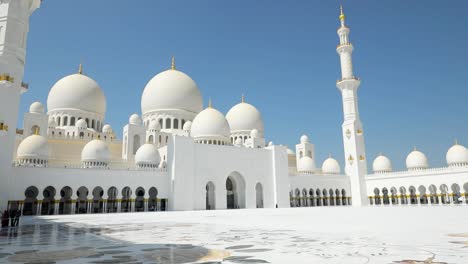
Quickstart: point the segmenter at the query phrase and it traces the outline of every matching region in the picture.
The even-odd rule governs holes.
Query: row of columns
[[[128,212],[135,212],[137,199],[121,200],[123,199],[111,200],[104,199],[98,200],[75,200],[69,200],[64,202],[64,206],[63,210],[67,212],[67,214],[76,214],[77,205],[84,202],[86,203],[86,209],[85,207],[86,214],[94,213],[94,204],[98,202],[98,207],[99,213],[114,213],[109,211],[108,205],[116,203],[117,207],[115,212],[118,213],[122,212],[122,203],[129,203],[130,207]],[[22,216],[24,211],[25,201],[10,201],[9,204],[8,210],[13,209],[11,205],[18,203],[16,210],[20,210]],[[35,215],[42,215],[43,202],[44,204],[48,201],[40,200],[35,201],[36,206],[35,211]],[[54,215],[58,215],[60,212],[60,200],[54,200],[49,204],[54,206],[53,213]],[[167,207],[167,199],[156,199],[156,203],[154,211],[161,211],[163,202],[164,202]],[[149,199],[145,198],[143,201],[143,211],[148,213],[149,209]],[[66,204],[70,206],[70,208],[65,208]]]
[[[460,198],[464,198],[464,202],[455,202],[453,197],[456,195],[450,194],[431,194],[421,195],[417,194],[413,195],[391,195],[387,196],[388,204],[384,204],[384,196],[368,196],[371,205],[381,206],[385,206],[390,205],[390,206],[397,205],[427,205],[437,204],[436,205],[443,204],[441,205],[448,204],[464,204],[464,203],[468,204],[468,199],[463,197],[468,197],[468,194],[464,193],[460,193]],[[423,197],[427,203],[421,204],[421,197]],[[401,203],[401,198],[406,198],[406,203]],[[442,197],[445,197],[448,201],[442,203]],[[433,198],[437,198],[437,202],[432,203]],[[416,203],[411,203],[411,199],[416,199]],[[376,203],[377,199],[380,200],[378,204]],[[393,203],[393,201],[394,200],[397,202]]]

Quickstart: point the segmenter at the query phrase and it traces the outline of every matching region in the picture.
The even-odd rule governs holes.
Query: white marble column
[[[148,199],[150,198],[146,197],[144,199],[144,211],[147,212],[148,212]]]
[[[54,203],[54,215],[58,215],[59,213],[60,200],[55,200]]]
[[[135,206],[136,198],[133,194],[130,198],[130,204],[131,210],[129,211],[134,212],[135,212]]]

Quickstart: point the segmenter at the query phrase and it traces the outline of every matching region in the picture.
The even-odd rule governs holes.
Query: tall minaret
[[[31,15],[36,9],[40,7],[41,0],[0,0],[0,148],[0,209],[4,209],[6,196],[8,196],[8,185],[13,176],[11,170],[15,143],[17,122],[19,107],[20,95],[27,90],[27,85],[23,84],[23,79],[25,62],[27,34],[29,30],[29,19]]]
[[[368,204],[368,200],[366,190],[365,175],[367,175],[367,164],[365,150],[364,138],[362,124],[359,117],[357,91],[360,84],[360,79],[353,75],[352,56],[353,46],[349,41],[349,34],[350,30],[345,24],[345,17],[342,6],[339,18],[342,26],[336,31],[340,39],[340,43],[336,50],[340,57],[341,67],[341,79],[337,81],[337,87],[342,94],[343,103],[344,121],[342,127],[343,133],[345,160],[345,172],[350,178],[352,202],[352,206],[359,206]]]

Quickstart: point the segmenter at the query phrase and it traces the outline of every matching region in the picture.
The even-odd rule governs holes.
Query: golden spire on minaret
[[[176,69],[175,61],[175,57],[173,56],[172,55],[171,69],[174,70]]]
[[[78,73],[80,74],[83,74],[83,66],[81,62],[79,65]]]
[[[346,20],[345,19],[345,15],[343,11],[343,7],[344,6],[340,5],[340,14],[339,19],[342,21]]]

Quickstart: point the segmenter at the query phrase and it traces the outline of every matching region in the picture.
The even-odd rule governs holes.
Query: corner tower
[[[352,57],[353,47],[349,40],[350,29],[345,24],[345,17],[342,6],[340,9],[340,14],[339,18],[341,25],[337,32],[340,42],[336,49],[340,57],[341,67],[341,79],[337,81],[337,88],[341,91],[343,103],[344,121],[342,126],[343,134],[345,161],[345,172],[350,178],[352,202],[352,206],[359,206],[368,204],[365,181],[364,177],[367,173],[367,163],[366,159],[364,138],[362,124],[359,116],[357,91],[360,85],[360,79],[353,75]]]
[[[27,86],[23,83],[26,49],[27,34],[29,30],[29,18],[36,9],[40,7],[41,0],[0,0],[0,144],[1,148],[0,155],[0,182],[2,182],[0,193],[0,210],[5,207],[4,201],[8,192],[8,187],[11,174],[11,166],[13,157],[20,97],[21,94],[27,91]]]

